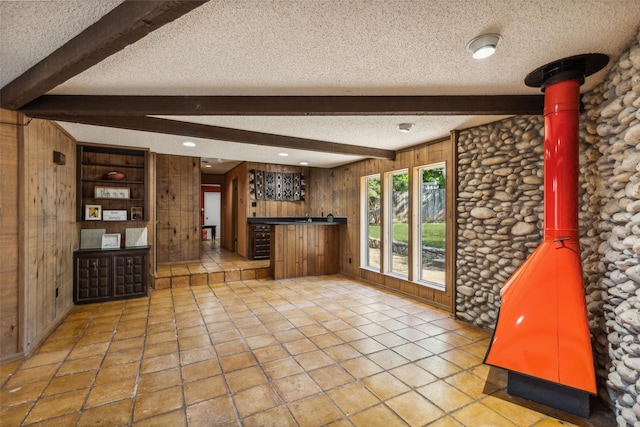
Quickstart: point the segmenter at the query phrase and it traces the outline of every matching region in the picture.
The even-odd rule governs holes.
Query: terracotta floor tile
[[[349,343],[350,345],[362,354],[365,355],[372,353],[378,352],[387,348],[372,338],[365,338],[365,339],[353,341]]]
[[[406,392],[410,390],[409,387],[395,377],[387,372],[382,372],[362,380],[362,383],[378,397],[382,400],[386,400],[390,398]]]
[[[51,381],[49,385],[44,391],[43,396],[49,396],[81,389],[85,389],[90,386],[96,376],[97,371],[87,371],[83,372],[67,375],[54,377]]]
[[[472,402],[472,398],[451,385],[443,381],[437,381],[432,383],[431,383],[417,389],[417,391],[444,411],[449,412],[453,411]]]
[[[327,393],[338,407],[348,416],[379,403],[379,399],[362,385],[355,382],[328,391]]]
[[[222,375],[211,377],[191,382],[184,385],[184,391],[186,404],[189,405],[202,401],[209,400],[216,397],[227,394],[227,390]]]
[[[322,349],[342,344],[344,344],[344,341],[336,335],[332,333],[326,333],[328,334],[323,334],[312,337],[310,339],[315,345]]]
[[[409,360],[390,349],[386,349],[376,353],[370,354],[367,357],[374,362],[382,367],[387,370],[403,365],[409,362]]]
[[[82,406],[88,389],[84,389],[39,399],[25,420],[25,424],[28,424],[52,418],[58,417],[62,415],[78,412]]]
[[[251,367],[235,371],[225,374],[225,378],[231,392],[232,393],[265,383],[267,380],[261,368],[257,366],[253,366]]]
[[[0,425],[7,426],[20,426],[26,415],[33,405],[33,402],[28,402],[13,406],[5,406],[3,401],[3,405],[0,409]]]
[[[321,388],[325,391],[340,386],[356,380],[341,367],[337,365],[332,365],[309,371],[308,373]]]
[[[350,374],[359,379],[376,374],[384,370],[384,369],[370,360],[363,356],[358,358],[348,360],[341,363],[342,367],[347,370]]]
[[[466,427],[456,420],[451,416],[446,416],[437,420],[430,424],[429,425],[428,427]]]
[[[183,365],[181,368],[182,372],[182,376],[184,383],[186,383],[197,380],[214,376],[220,374],[221,370],[217,360],[211,359],[197,362],[187,365]]]
[[[290,404],[289,408],[300,427],[312,427],[324,425],[342,418],[342,413],[326,395],[322,394],[318,394],[295,402]]]
[[[458,348],[453,349],[448,351],[440,354],[440,357],[453,363],[465,369],[468,369],[482,364],[482,358],[471,354],[463,350]]]
[[[134,349],[141,349],[144,345],[144,329],[136,334],[137,336],[132,337],[123,339],[115,339],[111,344],[109,348],[109,352],[114,352],[127,350]]]
[[[139,362],[137,361],[127,363],[103,367],[99,370],[94,385],[102,384],[114,381],[114,379],[124,379],[138,376],[139,370]]]
[[[181,381],[179,368],[170,369],[141,375],[138,380],[137,393],[144,394],[180,385]]]
[[[51,335],[41,346],[38,351],[42,353],[48,352],[52,352],[60,350],[69,349],[73,347],[77,342],[80,336],[63,339],[51,339]]]
[[[22,367],[17,371],[11,377],[7,382],[5,386],[8,388],[15,388],[19,386],[36,382],[48,381],[52,378],[59,368],[59,364],[51,364],[29,368]]]
[[[393,351],[399,354],[405,358],[413,362],[431,356],[433,353],[426,349],[411,342],[409,343],[394,347]]]
[[[136,385],[136,378],[125,378],[94,386],[90,391],[85,406],[87,408],[98,406],[108,403],[132,398],[134,394]]]
[[[239,340],[230,341],[215,345],[215,350],[218,356],[221,357],[227,356],[235,354],[249,351],[249,349],[243,340],[237,339]]]
[[[170,426],[172,427],[187,426],[185,419],[185,410],[179,409],[141,420],[133,423],[133,427],[151,427]],[[195,426],[198,424],[194,423],[191,425]]]
[[[316,350],[318,350],[318,348],[312,341],[307,338],[303,338],[298,340],[287,342],[283,344],[284,346],[290,354],[295,355]]]
[[[418,341],[414,343],[434,354],[439,354],[446,351],[453,349],[454,347],[453,345],[445,342],[435,337],[430,337]]]
[[[235,354],[230,356],[222,357],[220,359],[220,363],[222,368],[225,373],[249,367],[257,364],[256,360],[253,357],[248,351],[243,353]]]
[[[434,375],[439,378],[444,378],[453,375],[462,371],[462,368],[438,356],[433,356],[417,361],[416,364]]]
[[[205,347],[201,347],[188,350],[184,351],[180,351],[180,364],[185,365],[208,360],[215,358],[215,354],[213,348],[209,346]]]
[[[476,402],[450,414],[464,426],[476,424],[481,419],[483,424],[498,427],[513,427],[517,425],[498,414],[481,403]]]
[[[319,368],[333,364],[334,362],[332,358],[328,356],[321,350],[317,350],[301,354],[294,356],[294,359],[307,371]]]
[[[414,391],[400,395],[386,401],[387,405],[410,425],[425,425],[445,415],[445,412],[431,403],[418,393]]]
[[[28,384],[13,386],[6,385],[0,389],[0,400],[2,407],[9,406],[31,401],[35,401],[49,383],[48,379],[47,381],[35,382],[28,383]]]
[[[472,343],[473,341],[472,339],[465,337],[454,332],[447,332],[437,335],[436,337],[441,340],[457,347],[461,347]]]
[[[434,381],[438,378],[416,365],[412,364],[408,364],[391,370],[389,372],[403,382],[411,387],[419,387]]]
[[[131,421],[131,415],[133,403],[133,399],[127,399],[89,409],[82,412],[78,421],[77,427],[104,425],[107,419],[110,424],[115,426],[120,425],[128,425]]]
[[[246,418],[243,421],[243,426],[248,427],[256,427],[271,426],[286,427],[288,426],[293,427],[297,426],[288,410],[285,406],[279,406],[281,407],[274,408]]]
[[[105,367],[122,364],[134,362],[138,362],[142,357],[142,349],[130,349],[121,351],[113,352],[108,352],[103,362],[102,366]]]
[[[222,396],[217,398],[201,402],[188,406],[186,410],[188,426],[216,426],[234,422],[237,418],[233,405],[229,396]]]
[[[60,364],[69,354],[69,349],[65,349],[56,351],[36,354],[24,362],[20,369],[27,369],[46,365],[55,364]]]
[[[407,340],[397,335],[392,332],[388,332],[383,334],[377,335],[373,338],[378,342],[388,348],[395,347],[409,342]]]
[[[161,343],[147,345],[144,347],[144,351],[143,355],[145,359],[151,358],[157,356],[178,352],[178,345],[177,341],[168,341]]]
[[[270,409],[281,404],[280,400],[272,389],[267,383],[238,392],[232,396],[237,410],[241,418],[245,418],[268,409]]]
[[[350,359],[356,358],[361,356],[362,354],[348,344],[342,344],[335,346],[329,347],[324,349],[325,353],[332,358],[335,362],[341,362]]]
[[[271,346],[258,349],[253,351],[254,356],[255,356],[259,363],[263,364],[267,362],[290,356],[284,347],[278,344],[278,345]]]
[[[300,340],[305,338],[303,334],[296,329],[289,329],[291,330],[279,331],[273,333],[274,337],[281,343],[286,343],[292,341]]]
[[[167,389],[142,395],[138,395],[135,399],[134,414],[133,418],[136,422],[140,420],[154,416],[180,408],[183,406],[182,393],[180,387],[175,387]]]
[[[500,391],[493,395],[488,396],[480,401],[484,405],[506,418],[518,426],[525,425],[532,425],[544,419],[549,412],[549,408],[540,404],[516,397],[511,396],[504,391]]]
[[[278,342],[272,335],[268,334],[262,334],[264,335],[259,335],[251,337],[246,339],[247,344],[251,350],[255,350],[266,347],[278,344]]]
[[[300,373],[305,370],[298,364],[296,360],[291,357],[287,357],[273,361],[262,364],[262,368],[267,376],[271,381]]]
[[[487,395],[499,390],[494,386],[489,384],[484,380],[466,371],[464,371],[445,379],[445,381],[476,400],[481,399]]]
[[[140,373],[143,374],[176,368],[179,366],[179,357],[175,354],[168,354],[141,360],[142,361]]]
[[[384,404],[379,404],[350,417],[351,422],[357,427],[385,426],[386,427],[405,427],[409,425]]]
[[[79,411],[74,413],[66,414],[58,417],[46,419],[42,421],[34,423],[29,424],[29,427],[64,427],[75,426],[77,421],[80,416]]]

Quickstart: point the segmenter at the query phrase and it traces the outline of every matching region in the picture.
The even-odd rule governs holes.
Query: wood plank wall
[[[372,159],[354,163],[329,170],[314,168],[310,170],[307,188],[308,199],[310,203],[309,208],[312,212],[324,211],[325,215],[330,212],[339,217],[347,217],[347,224],[341,227],[339,260],[341,273],[348,276],[363,279],[389,289],[411,295],[453,312],[455,280],[452,275],[454,270],[452,266],[454,249],[449,250],[448,262],[450,272],[446,293],[395,277],[374,272],[360,268],[360,193],[361,177],[377,173],[382,174],[401,169],[441,162],[446,162],[447,182],[451,186],[447,200],[447,214],[451,221],[448,228],[450,248],[455,248],[453,244],[455,223],[454,218],[455,168],[451,138],[444,140],[436,141],[399,152],[395,161]]]
[[[0,109],[0,163],[0,246],[1,250],[0,275],[0,361],[21,351],[19,340],[19,284],[18,263],[19,243],[18,186],[18,153],[19,118],[16,112]]]
[[[157,224],[156,255],[158,263],[200,260],[200,242],[201,238],[200,221],[200,173],[199,169],[200,159],[196,157],[192,157],[156,154],[156,204]]]
[[[30,353],[64,317],[73,306],[73,251],[79,247],[79,226],[76,222],[76,169],[76,141],[54,122],[39,120],[34,120],[18,129],[19,159],[19,210],[15,213],[19,220],[20,249],[19,254],[19,294],[23,294],[24,302],[19,304],[25,309],[20,315],[20,341],[18,350],[26,354]],[[66,156],[66,165],[56,165],[53,161],[53,151],[59,151]],[[19,120],[26,120],[19,115]],[[3,260],[5,250],[3,246]]]
[[[272,201],[251,199],[248,191],[247,196],[249,200],[246,213],[247,217],[255,216],[258,217],[304,217],[307,213],[313,216],[320,216],[320,211],[316,212],[310,212],[308,208],[308,203],[306,199],[302,201]],[[247,170],[261,170],[267,172],[296,173],[302,173],[306,182],[307,194],[308,197],[309,173],[309,168],[283,165],[268,164],[249,162],[247,164]],[[255,207],[251,206],[253,202],[257,203]]]
[[[237,253],[242,256],[247,257],[247,208],[249,195],[247,183],[248,175],[248,163],[244,162],[225,174],[221,198],[222,205],[221,232],[221,245],[228,250],[232,250],[233,246],[233,234],[232,230],[233,220],[233,214],[232,210],[233,202],[233,193],[232,189],[233,181],[237,179],[238,185],[238,203],[237,224],[238,230]]]

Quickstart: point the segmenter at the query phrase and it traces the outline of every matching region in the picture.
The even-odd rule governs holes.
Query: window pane
[[[443,164],[420,168],[421,185],[420,204],[420,224],[422,238],[420,256],[421,261],[420,280],[435,285],[439,288],[445,289],[445,227],[446,223],[445,186],[445,170]]]
[[[391,250],[390,267],[391,272],[403,275],[408,275],[409,228],[408,230],[409,214],[408,170],[391,173],[390,178],[391,195],[390,202],[390,220],[391,224],[390,231]]]
[[[379,175],[366,177],[366,200],[367,204],[365,221],[367,225],[365,238],[366,240],[361,247],[366,248],[365,266],[375,269],[380,271],[380,234],[381,224],[380,220],[381,214],[380,210],[381,206],[381,192],[380,179]]]

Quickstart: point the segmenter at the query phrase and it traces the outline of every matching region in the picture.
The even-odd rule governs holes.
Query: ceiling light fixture
[[[197,145],[193,142],[189,141],[185,141],[184,143],[183,141],[183,146],[188,147],[194,147]]]
[[[303,161],[299,163],[301,164],[299,165],[307,166],[305,165],[309,165],[309,163],[305,161]]]
[[[282,153],[279,153],[279,156],[283,157],[287,157],[289,154],[284,152],[280,152]]]
[[[213,166],[209,164],[207,164],[206,163],[205,168],[210,168]]]
[[[412,123],[400,123],[398,126],[399,131],[402,132],[406,133],[410,132],[412,128],[415,125]]]
[[[473,59],[483,59],[488,57],[494,54],[498,45],[502,38],[500,34],[485,34],[477,37],[473,39],[468,43],[467,48],[472,54]]]

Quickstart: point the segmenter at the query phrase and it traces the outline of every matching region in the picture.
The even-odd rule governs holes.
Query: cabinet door
[[[77,285],[75,299],[77,301],[84,301],[107,299],[112,296],[110,276],[111,266],[111,256],[84,256],[76,258],[76,281]]]
[[[118,255],[114,257],[115,262],[114,287],[115,296],[146,295],[146,254],[135,254],[133,255]]]

